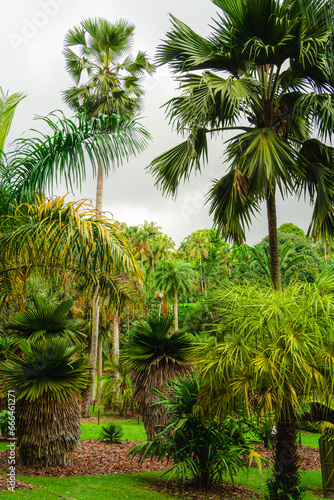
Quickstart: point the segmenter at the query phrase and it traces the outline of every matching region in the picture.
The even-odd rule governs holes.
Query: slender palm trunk
[[[113,316],[113,332],[112,353],[112,357],[114,364],[114,371],[113,382],[115,390],[115,409],[118,410],[119,398],[119,387],[120,383],[119,362],[119,310],[116,306]]]
[[[177,331],[179,327],[178,324],[178,302],[177,291],[175,291],[174,300],[174,317],[175,331]]]
[[[299,500],[302,495],[299,487],[300,481],[298,473],[297,435],[298,431],[295,418],[291,408],[285,419],[281,418],[277,424],[277,429],[274,460],[274,477],[268,481],[269,500]]]
[[[103,356],[102,345],[102,340],[101,335],[98,340],[97,355],[97,381],[96,400],[97,404],[100,404],[101,400],[102,382],[102,360]]]
[[[89,362],[94,368],[92,372],[92,378],[84,396],[82,407],[82,416],[89,416],[89,407],[94,396],[95,375],[97,362],[97,352],[99,328],[99,303],[100,301],[99,288],[97,287],[94,294],[92,308],[92,320],[91,345],[89,355]],[[96,210],[102,213],[103,190],[104,168],[103,160],[100,155],[100,169],[97,175],[96,202]]]
[[[272,284],[275,290],[278,290],[281,286],[280,266],[278,245],[277,228],[276,208],[275,195],[271,193],[266,200],[267,204],[268,231],[269,235],[269,245],[270,267],[271,278]]]
[[[89,411],[90,405],[94,397],[95,383],[95,379],[97,356],[98,338],[99,320],[99,290],[100,289],[96,288],[93,298],[92,309],[92,320],[91,341],[89,353],[88,358],[88,363],[94,368],[92,368],[90,381],[83,396],[82,401],[82,417],[89,417]]]

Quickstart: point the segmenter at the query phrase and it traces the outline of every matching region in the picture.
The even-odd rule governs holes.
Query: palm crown
[[[157,59],[160,64],[169,63],[177,75],[182,95],[167,102],[167,110],[178,131],[186,133],[188,138],[181,144],[157,157],[149,167],[164,191],[175,196],[180,180],[188,179],[192,171],[201,169],[200,159],[207,159],[207,133],[217,134],[229,129],[239,130],[239,134],[228,140],[226,155],[230,165],[228,173],[216,180],[208,196],[215,222],[223,236],[242,243],[253,215],[260,210],[260,202],[267,201],[269,233],[275,239],[276,223],[275,192],[277,187],[283,196],[293,192],[306,192],[314,205],[314,213],[310,229],[315,235],[334,230],[331,208],[334,188],[331,172],[333,164],[333,150],[322,142],[333,130],[334,110],[331,95],[333,88],[332,22],[329,1],[291,0],[212,0],[221,11],[209,39],[201,37],[185,24],[172,16],[172,29],[158,49]],[[276,244],[274,259],[271,249],[271,259],[278,267],[278,253]],[[319,140],[310,138],[314,127],[318,128]]]
[[[143,93],[140,83],[140,77],[153,71],[153,65],[149,63],[145,53],[140,51],[133,58],[128,54],[131,46],[134,29],[133,25],[124,20],[111,23],[101,18],[83,20],[80,26],[75,27],[66,34],[64,52],[66,63],[66,68],[77,86],[71,88],[64,92],[65,102],[73,109],[77,110],[84,106],[90,116],[95,116],[101,113],[106,114],[118,113],[127,116],[132,116],[140,110],[140,98]],[[85,84],[79,85],[85,71],[89,79]],[[78,53],[73,51],[72,47],[78,48]]]

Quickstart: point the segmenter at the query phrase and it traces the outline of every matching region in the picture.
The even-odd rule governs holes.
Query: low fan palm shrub
[[[23,465],[32,466],[38,465],[47,466],[70,465],[71,461],[70,452],[75,448],[80,435],[80,393],[85,387],[88,381],[86,358],[76,352],[78,347],[68,347],[66,340],[57,338],[31,344],[27,341],[21,341],[20,345],[21,355],[10,353],[7,361],[0,367],[0,382],[2,390],[10,390],[15,391],[16,403],[16,435],[20,458]]]
[[[135,391],[133,396],[142,410],[143,421],[148,440],[152,440],[159,431],[157,426],[166,424],[165,412],[163,408],[155,408],[151,406],[157,401],[157,396],[153,393],[152,388],[164,392],[165,385],[178,374],[187,374],[190,370],[189,365],[192,353],[193,343],[191,337],[179,331],[171,333],[173,320],[167,316],[160,318],[152,318],[147,321],[138,321],[128,338],[124,347],[123,353],[125,364],[131,371],[131,375]]]
[[[149,457],[155,457],[162,461],[166,457],[168,461],[172,461],[173,465],[167,472],[172,472],[180,479],[184,480],[190,476],[198,489],[209,489],[214,482],[221,483],[228,475],[233,480],[239,469],[245,465],[245,457],[251,453],[251,457],[256,457],[251,448],[239,423],[236,419],[229,419],[225,422],[221,423],[207,419],[198,404],[199,388],[198,382],[193,378],[188,378],[181,380],[171,380],[167,388],[168,396],[160,392],[154,391],[161,398],[158,404],[166,408],[167,426],[151,441],[141,443],[132,448],[129,453],[132,457],[138,456],[140,462]]]
[[[49,298],[37,294],[30,297],[33,303],[33,307],[27,308],[25,311],[16,313],[5,326],[5,329],[15,335],[18,341],[24,339],[34,342],[42,340],[60,337],[66,338],[70,344],[78,344],[82,342],[85,336],[80,329],[85,322],[81,319],[74,319],[68,318],[68,314],[73,304],[71,299],[54,304]]]
[[[119,443],[124,434],[124,433],[120,424],[116,424],[112,423],[106,426],[102,426],[102,429],[100,433],[100,438],[105,441],[111,443]]]

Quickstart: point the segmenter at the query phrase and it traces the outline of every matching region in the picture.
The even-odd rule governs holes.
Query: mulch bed
[[[141,465],[135,460],[129,459],[126,455],[128,450],[138,443],[124,441],[119,444],[110,444],[97,440],[79,441],[77,448],[72,454],[72,467],[28,467],[21,465],[17,450],[15,475],[30,477],[63,477],[89,475],[90,476],[112,474],[128,474],[146,471],[162,471],[166,469],[167,464],[148,459]],[[230,499],[245,500],[259,496],[247,487],[226,483],[207,492],[200,492],[195,490],[188,481],[183,485],[176,481],[161,481],[145,488],[166,493],[173,496],[179,495],[190,500],[226,500]],[[301,470],[320,470],[320,460],[318,448],[299,447],[300,465]],[[7,462],[9,451],[0,451],[0,469],[7,472],[8,468]],[[256,449],[270,461],[273,457],[273,451],[260,447]],[[15,489],[33,488],[29,484],[22,481],[16,480]],[[0,475],[0,489],[8,489],[7,477]]]
[[[126,456],[128,450],[138,443],[128,441],[124,441],[119,444],[110,444],[97,440],[79,441],[77,448],[72,453],[72,466],[68,467],[56,466],[58,467],[30,467],[21,465],[17,449],[16,452],[16,462],[15,471],[17,475],[32,477],[40,476],[45,477],[63,477],[89,475],[90,476],[112,474],[128,474],[146,471],[166,470],[166,464],[162,464],[155,460],[146,459],[141,466],[136,459],[132,460]],[[0,469],[7,472],[8,466],[7,462],[10,451],[0,451]]]

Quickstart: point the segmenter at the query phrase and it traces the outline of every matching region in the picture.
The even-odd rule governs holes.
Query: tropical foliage
[[[257,286],[238,285],[226,282],[214,294],[217,319],[215,328],[218,338],[217,346],[203,347],[203,352],[201,373],[206,385],[203,391],[203,399],[214,416],[224,418],[238,408],[270,417],[275,412],[274,420],[277,427],[275,451],[274,476],[269,484],[270,498],[300,498],[297,448],[296,450],[297,422],[301,419],[303,402],[314,399],[328,406],[333,394],[333,376],[334,362],[332,345],[334,304],[332,294],[333,278],[332,273],[323,273],[315,284],[303,283],[288,285],[283,291],[275,291]]]
[[[125,345],[123,354],[127,365],[131,370],[133,383],[135,388],[133,396],[142,410],[143,420],[148,440],[152,440],[159,431],[158,426],[166,423],[165,413],[162,409],[158,411],[151,406],[158,398],[151,392],[151,388],[163,391],[167,382],[178,374],[185,374],[189,372],[190,365],[192,341],[186,334],[179,332],[171,333],[172,319],[168,317],[154,318],[138,322],[130,333]]]
[[[78,347],[69,347],[64,339],[59,338],[31,343],[24,341],[20,342],[21,355],[10,353],[7,361],[0,366],[0,378],[2,390],[10,390],[15,391],[16,403],[16,436],[21,460],[24,465],[37,465],[46,466],[71,465],[71,458],[70,453],[75,448],[80,435],[80,393],[85,387],[88,380],[86,358],[78,353]]]
[[[314,2],[266,0],[248,1],[213,0],[219,11],[211,35],[206,39],[199,35],[183,22],[172,16],[172,27],[158,48],[157,60],[160,65],[169,63],[181,90],[181,96],[172,98],[166,105],[169,118],[179,132],[188,136],[184,142],[157,157],[149,168],[164,193],[175,195],[181,180],[187,180],[192,172],[201,170],[201,160],[207,160],[208,149],[207,136],[221,134],[228,130],[240,132],[227,140],[226,157],[229,164],[228,173],[215,180],[208,196],[210,211],[222,236],[241,243],[245,238],[245,229],[251,224],[252,216],[260,211],[260,205],[264,200],[267,205],[271,270],[271,278],[275,288],[280,287],[280,280],[275,197],[278,190],[283,197],[291,193],[307,193],[314,207],[310,231],[314,235],[326,235],[333,233],[332,216],[333,182],[332,176],[333,150],[323,142],[333,130],[333,105],[331,100],[333,64],[332,37],[333,25],[330,0]],[[311,137],[315,126],[318,132],[319,139]]]
[[[193,481],[195,486],[200,489],[210,489],[214,481],[219,484],[228,476],[232,481],[239,469],[245,465],[245,457],[251,452],[251,448],[244,435],[240,434],[238,441],[233,433],[231,422],[219,423],[206,416],[201,407],[197,405],[200,388],[198,382],[194,377],[185,379],[173,380],[168,383],[166,394],[155,390],[155,394],[161,399],[154,405],[161,405],[166,409],[167,424],[155,438],[151,441],[137,445],[129,451],[131,456],[138,456],[141,461],[148,457],[157,458],[162,461],[167,458],[168,462],[172,461],[172,466],[166,473],[170,471],[184,482],[189,476]]]

